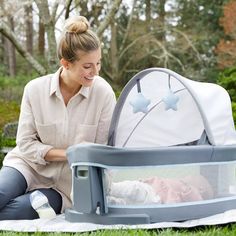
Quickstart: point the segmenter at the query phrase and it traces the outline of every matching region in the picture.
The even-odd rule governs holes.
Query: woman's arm
[[[51,149],[46,153],[45,158],[44,156],[45,161],[51,162],[56,161],[67,161],[66,154],[66,150],[64,149],[53,149],[55,148]]]
[[[65,150],[61,149],[55,149],[52,145],[48,145],[41,142],[40,138],[37,132],[34,115],[32,111],[32,106],[31,99],[29,93],[32,88],[29,84],[25,87],[24,91],[21,106],[21,110],[19,120],[16,143],[21,153],[22,157],[35,163],[45,165],[46,165],[48,160],[49,162],[54,161],[65,161],[66,159]]]

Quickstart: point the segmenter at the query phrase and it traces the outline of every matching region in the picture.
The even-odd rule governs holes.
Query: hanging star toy
[[[171,90],[169,90],[167,96],[161,100],[165,103],[165,110],[167,110],[171,109],[177,111],[177,104],[179,100],[179,97],[174,94]]]
[[[131,102],[130,100],[130,104],[133,108],[133,113],[141,112],[146,113],[148,112],[148,105],[150,104],[150,100],[144,97],[144,96],[140,91],[139,94],[138,92],[136,96]]]

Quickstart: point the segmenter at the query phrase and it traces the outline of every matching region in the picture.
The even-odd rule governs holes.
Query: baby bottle
[[[30,194],[30,201],[33,208],[38,214],[39,216],[39,218],[46,219],[51,219],[57,216],[56,215],[56,214],[52,207],[50,205],[47,198],[43,193],[38,190],[36,190]]]

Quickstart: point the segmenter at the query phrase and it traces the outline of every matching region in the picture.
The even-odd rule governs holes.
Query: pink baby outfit
[[[174,203],[187,202],[203,200],[209,199],[213,197],[213,191],[210,185],[206,179],[202,176],[200,175],[197,175],[193,176],[189,176],[179,179],[164,178],[158,177],[153,177],[145,180],[141,180],[145,183],[147,183],[151,186],[152,186],[155,191],[159,196],[162,204],[165,203]]]

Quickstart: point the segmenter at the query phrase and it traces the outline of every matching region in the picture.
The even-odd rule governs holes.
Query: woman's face
[[[70,80],[83,86],[87,87],[91,86],[95,75],[98,75],[101,68],[101,50],[100,48],[98,49],[90,52],[86,52],[80,51],[78,53],[79,59],[72,63],[69,63],[68,76]]]

